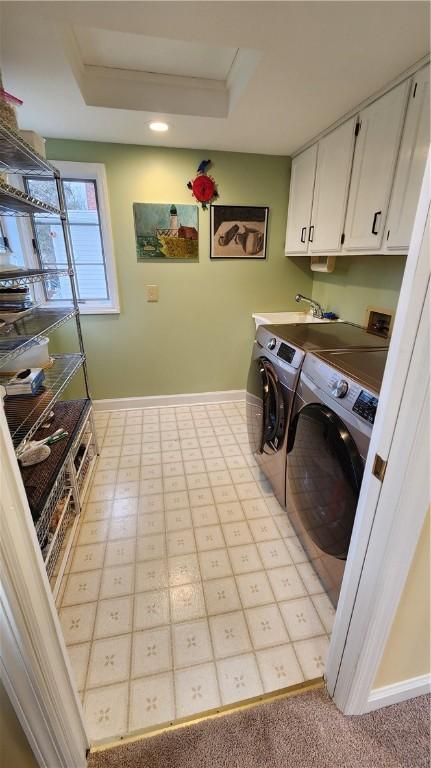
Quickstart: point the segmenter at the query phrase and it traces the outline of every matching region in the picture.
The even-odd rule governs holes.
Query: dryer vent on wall
[[[394,317],[394,310],[372,307],[367,307],[365,319],[365,326],[368,332],[380,337],[389,338],[391,334]]]

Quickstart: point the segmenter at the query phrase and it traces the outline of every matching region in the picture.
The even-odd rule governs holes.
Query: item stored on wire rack
[[[13,359],[8,363],[8,370],[11,372],[19,370],[25,367],[34,368],[47,368],[51,366],[52,362],[49,355],[48,346],[49,338],[44,336],[38,339],[33,345],[26,349],[20,355]],[[6,342],[0,344],[0,349],[6,347]]]
[[[38,446],[46,444],[47,445],[51,445],[67,437],[69,433],[62,428],[64,427],[60,427],[50,435],[46,436],[40,440],[32,440],[25,443],[23,449],[17,454],[19,458],[20,457],[31,448],[32,449]]]
[[[32,466],[46,460],[51,454],[51,449],[46,445],[34,444],[30,446],[20,454],[19,460],[20,464],[24,467]]]
[[[39,394],[43,387],[43,383],[45,376],[43,369],[39,368],[29,368],[20,371],[7,382],[5,386],[7,396],[12,397],[34,395]]]
[[[49,532],[54,533],[57,527],[61,517],[66,501],[66,497],[62,497],[59,501],[55,509],[49,524]]]
[[[83,443],[81,443],[76,453],[74,460],[75,468],[78,469],[81,463],[84,454],[86,449],[86,445]]]
[[[0,309],[4,311],[14,312],[20,312],[24,309],[28,309],[32,304],[32,298],[28,286],[24,287],[8,287],[0,288]]]

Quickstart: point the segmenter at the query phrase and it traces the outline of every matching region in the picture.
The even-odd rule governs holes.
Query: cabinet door
[[[347,211],[344,248],[352,251],[371,250],[380,250],[383,233],[403,122],[409,82],[406,81],[393,89],[366,108],[360,114],[360,128],[355,147],[352,175]]]
[[[353,154],[356,118],[352,118],[330,133],[319,142],[312,214],[312,222],[309,234],[309,252],[336,252],[340,250],[345,217]]]
[[[308,231],[310,226],[317,153],[317,144],[314,144],[292,160],[289,202],[286,235],[286,245],[285,250],[286,254],[295,253],[307,253],[308,245]]]
[[[430,143],[430,67],[427,66],[416,74],[412,82],[407,112],[395,176],[386,228],[386,249],[391,250],[408,249],[423,177],[425,170],[427,155]]]

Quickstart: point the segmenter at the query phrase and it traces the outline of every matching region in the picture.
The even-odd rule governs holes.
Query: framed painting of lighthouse
[[[198,206],[171,203],[165,204],[133,203],[133,209],[137,258],[137,262],[148,261],[186,261],[198,259]]]
[[[211,259],[266,259],[267,228],[269,208],[265,206],[245,206],[211,205]]]

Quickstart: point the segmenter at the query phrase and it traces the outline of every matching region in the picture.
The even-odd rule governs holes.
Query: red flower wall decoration
[[[197,172],[197,176],[192,180],[187,183],[187,187],[191,190],[193,195],[197,201],[201,203],[203,211],[207,209],[209,203],[218,197],[217,185],[213,177],[212,177],[207,174],[207,170],[211,164],[211,160],[203,160],[198,167]]]

